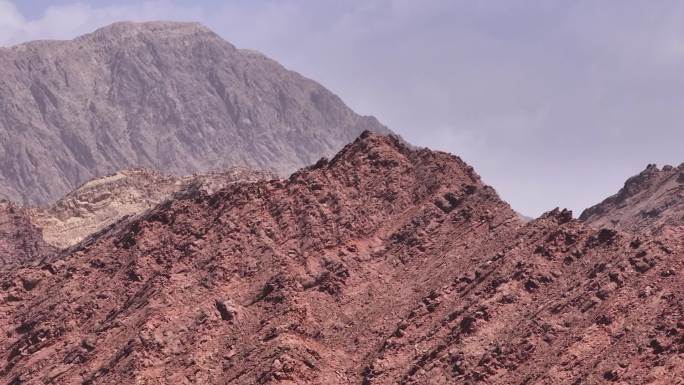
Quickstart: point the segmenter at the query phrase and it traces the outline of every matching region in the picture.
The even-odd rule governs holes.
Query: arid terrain
[[[32,221],[28,210],[20,206],[5,200],[0,200],[0,269],[38,260],[44,257],[54,254],[57,250],[46,243],[43,238],[41,229]]]
[[[627,180],[623,188],[615,195],[608,198],[599,204],[585,210],[580,216],[581,220],[595,227],[603,226],[622,230],[634,233],[675,234],[684,234],[684,179],[684,163],[677,167],[664,166],[661,170],[654,165],[650,165],[639,174]]]
[[[682,236],[639,236],[605,228],[591,228],[558,208],[527,224],[459,158],[444,153],[408,148],[397,139],[366,133],[329,161],[322,161],[283,180],[232,184],[214,193],[193,189],[139,216],[125,220],[49,263],[14,270],[1,278],[9,300],[2,302],[0,346],[5,362],[1,375],[7,383],[274,383],[445,384],[453,382],[499,384],[589,384],[593,383],[670,384],[683,377],[684,325],[681,272]]]
[[[55,203],[46,208],[34,208],[30,210],[31,223],[43,230],[43,237],[48,244],[58,248],[67,248],[111,225],[125,217],[139,214],[154,207],[175,194],[190,189],[201,189],[211,193],[231,183],[240,181],[244,182],[271,179],[276,176],[266,172],[260,172],[242,168],[232,168],[227,171],[181,177],[166,175],[150,170],[140,169],[126,170],[87,182]]]
[[[233,165],[266,170],[286,175],[325,156],[331,156],[366,129],[389,133],[376,119],[355,114],[336,96],[318,84],[253,51],[238,49],[205,27],[195,23],[152,22],[148,23],[118,23],[70,41],[38,41],[0,49],[0,98],[3,107],[0,118],[0,195],[19,203],[34,204],[52,203],[85,182],[129,168],[143,167],[176,175],[187,175],[197,172],[221,171]]]
[[[41,41],[0,49],[0,99],[6,101],[0,115],[0,197],[0,245],[0,384],[314,384],[663,385],[684,384],[684,166],[649,166],[617,192],[575,218],[570,210],[554,208],[534,220],[518,213],[459,156],[409,145],[373,118],[356,115],[331,92],[255,52],[235,48],[198,23],[159,23],[118,23],[71,41]]]

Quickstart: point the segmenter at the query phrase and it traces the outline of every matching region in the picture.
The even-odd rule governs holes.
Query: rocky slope
[[[32,383],[317,384],[443,384],[452,383],[523,384],[670,383],[683,378],[684,316],[681,245],[668,238],[640,238],[609,229],[594,230],[571,218],[570,212],[557,210],[527,224],[460,159],[444,153],[410,149],[396,139],[365,133],[331,160],[322,161],[283,180],[233,184],[213,194],[193,189],[137,217],[129,218],[72,249],[70,255],[0,275],[6,298],[0,305],[0,380],[12,384]]]
[[[118,23],[70,41],[39,41],[0,49],[0,106],[0,195],[27,204],[52,202],[88,180],[131,167],[144,167],[180,175],[224,169],[232,165],[287,173],[334,153],[365,129],[388,132],[375,118],[357,116],[336,96],[318,84],[284,68],[261,54],[236,48],[200,24],[156,22],[152,23]]]
[[[369,357],[363,376],[364,384],[442,384],[457,383],[480,384],[671,384],[684,382],[684,318],[683,305],[684,283],[681,277],[683,248],[673,240],[641,240],[634,236],[606,229],[594,230],[571,218],[571,212],[555,210],[528,224],[495,255],[475,261],[473,265],[457,274],[441,288],[430,293],[396,324],[396,330]]]
[[[154,207],[174,194],[192,188],[212,192],[239,181],[247,182],[274,178],[272,174],[241,168],[232,168],[227,171],[181,177],[161,174],[152,170],[140,169],[126,170],[88,182],[47,208],[38,208],[30,210],[31,221],[38,227],[43,228],[43,237],[48,244],[61,249],[74,245],[90,235],[100,231],[125,217],[139,214]]]
[[[28,268],[1,278],[7,292],[23,301],[6,302],[0,310],[0,358],[6,362],[0,373],[4,381],[75,383],[261,383],[277,380],[314,383],[346,383],[360,380],[365,355],[372,352],[400,319],[431,289],[437,289],[480,255],[489,255],[520,226],[517,215],[459,159],[438,152],[408,150],[395,139],[365,135],[329,162],[321,162],[284,180],[233,185],[212,195],[194,190],[79,245],[69,256],[37,268]],[[22,277],[39,282],[28,291],[19,283]],[[445,241],[431,243],[428,233]],[[450,251],[438,256],[434,249]]]
[[[44,242],[41,229],[35,226],[31,220],[28,211],[6,200],[0,200],[0,270],[21,264],[26,262],[39,260],[44,257],[49,257],[57,251]]]
[[[592,207],[587,209],[581,214],[580,219],[591,226],[598,227],[608,227],[641,234],[645,233],[668,234],[678,233],[684,235],[684,163],[677,167],[664,166],[661,170],[654,165],[650,165],[639,174],[627,180],[623,188],[615,195]]]

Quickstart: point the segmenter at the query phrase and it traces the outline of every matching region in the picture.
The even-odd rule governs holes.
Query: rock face
[[[13,298],[0,303],[0,382],[14,384],[28,383],[321,384],[441,384],[454,383],[521,384],[640,383],[667,384],[684,377],[684,325],[681,245],[664,238],[638,237],[610,229],[593,229],[572,218],[571,212],[555,210],[527,224],[459,158],[440,152],[407,148],[398,139],[365,133],[336,156],[295,173],[289,179],[232,184],[212,194],[193,188],[137,217],[125,219],[62,256],[38,266],[25,267],[0,276],[4,296]]]
[[[6,269],[27,262],[37,260],[43,257],[50,256],[57,251],[43,241],[42,231],[32,223],[28,211],[5,200],[0,200],[0,269]]]
[[[436,290],[479,255],[491,255],[520,225],[516,214],[460,160],[447,154],[407,149],[396,139],[366,134],[331,160],[294,174],[290,179],[229,186],[213,195],[193,190],[137,217],[124,221],[49,265],[17,271],[0,279],[8,294],[24,300],[0,304],[0,358],[6,363],[0,374],[1,382],[120,383],[127,381],[173,383],[262,383],[290,378],[292,382],[323,383],[360,382],[364,355],[372,353],[395,326],[430,289]],[[41,281],[26,291],[20,281],[25,275]]]
[[[684,235],[684,164],[677,167],[666,166],[659,170],[655,165],[650,165],[639,174],[627,180],[623,188],[615,195],[592,207],[587,209],[581,214],[580,219],[590,225],[597,227],[607,227],[636,233],[677,234]]]
[[[334,153],[364,130],[389,131],[372,117],[360,117],[345,106],[339,98],[318,84],[284,68],[277,63],[256,52],[238,49],[200,24],[156,22],[152,23],[118,23],[70,41],[39,41],[0,49],[0,154],[0,195],[24,204],[42,204],[54,201],[86,181],[132,167],[145,167],[177,175],[225,169],[230,166],[244,166],[285,174]]]
[[[681,296],[684,286],[680,273],[683,249],[663,240],[640,241],[637,237],[607,229],[594,230],[571,218],[571,212],[555,210],[526,225],[499,251],[488,258],[480,258],[439,289],[432,291],[396,324],[395,333],[388,336],[370,356],[362,379],[367,384],[438,384],[445,383],[496,384],[669,384],[684,379],[684,360],[680,353],[684,347],[684,319]]]
[[[220,173],[199,174],[183,177],[164,175],[151,170],[141,169],[126,170],[88,182],[47,208],[38,208],[30,210],[31,221],[43,230],[43,237],[47,243],[57,248],[63,249],[74,245],[90,235],[100,231],[125,217],[139,214],[154,207],[174,194],[192,188],[213,192],[238,181],[247,182],[275,178],[272,174],[241,168],[233,168]]]

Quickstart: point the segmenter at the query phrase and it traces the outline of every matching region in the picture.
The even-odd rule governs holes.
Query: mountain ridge
[[[125,217],[143,213],[186,189],[200,189],[210,192],[215,191],[231,183],[244,182],[276,178],[273,174],[236,167],[221,172],[197,174],[180,177],[163,174],[149,169],[130,169],[89,181],[79,187],[48,207],[29,208],[31,222],[43,230],[43,237],[48,244],[60,249],[64,249],[74,245],[90,235],[98,232]]]
[[[573,218],[571,211],[555,209],[526,224],[462,159],[446,153],[407,147],[399,139],[366,132],[335,155],[282,179],[231,184],[214,193],[191,188],[147,212],[121,221],[68,250],[68,254],[0,275],[0,283],[14,300],[0,303],[1,378],[7,382],[118,383],[132,382],[265,384],[270,383],[383,384],[484,383],[636,383],[669,384],[669,379],[684,376],[681,300],[684,289],[679,272],[684,248],[675,238],[639,236],[606,228],[594,229]]]
[[[598,227],[607,227],[635,233],[684,233],[684,163],[676,167],[668,165],[659,168],[654,164],[650,164],[640,173],[628,179],[618,193],[583,211],[579,218],[590,225]]]
[[[334,153],[366,129],[386,133],[391,132],[374,118],[356,115],[338,97],[315,82],[287,69],[265,56],[238,49],[204,27],[186,23],[153,22],[149,23],[119,23],[69,41],[38,41],[0,50],[0,62],[6,70],[1,74],[0,99],[6,107],[0,116],[0,193],[17,202],[28,204],[44,204],[52,202],[86,181],[130,167],[146,167],[178,175],[214,171],[234,166],[262,169],[284,175]]]
[[[392,274],[415,274],[403,267],[428,257],[427,231],[436,231],[449,213],[469,231],[449,242],[466,251],[465,240],[479,238],[477,249],[490,247],[497,239],[488,235],[492,223],[501,234],[520,225],[516,215],[462,160],[444,153],[409,149],[397,139],[365,134],[330,160],[323,160],[282,180],[232,184],[212,195],[194,189],[134,218],[129,218],[70,250],[69,256],[55,259],[42,267],[31,267],[0,278],[19,301],[1,305],[0,325],[10,331],[26,320],[32,324],[31,330],[0,337],[0,351],[9,351],[8,363],[0,375],[9,380],[20,374],[22,381],[51,377],[53,381],[102,383],[155,378],[177,383],[210,382],[232,377],[242,383],[260,383],[302,375],[301,379],[341,382],[335,369],[358,378],[357,367],[339,368],[355,338],[330,337],[331,348],[347,350],[336,357],[322,340],[327,330],[348,330],[333,324],[351,321],[358,336],[389,332],[382,315],[392,303],[402,308],[423,291],[419,280],[401,290],[406,299],[386,297],[391,293],[379,289]],[[178,333],[182,346],[168,340],[159,352],[145,348],[133,337],[131,350],[125,346],[133,335],[154,333],[150,327],[168,317],[167,333]],[[186,367],[186,358],[224,369],[194,372],[177,369],[162,374],[144,368],[176,349],[186,350],[171,366]],[[334,318],[324,319],[320,310],[332,312],[339,300],[345,311],[367,313],[368,324],[352,322],[355,317],[334,311]],[[17,285],[24,276],[41,282],[29,291]],[[250,362],[274,363],[273,354],[285,368],[270,369]],[[207,346],[191,335],[211,335],[217,345]],[[86,339],[94,349],[80,353],[75,339]],[[160,312],[147,313],[134,297],[151,304]],[[31,370],[41,357],[51,357],[41,371]],[[49,301],[37,306],[31,305],[47,291],[52,292]],[[127,351],[113,367],[106,363],[120,351]],[[377,342],[371,337],[358,348],[367,351]],[[289,330],[291,322],[301,322],[300,330]],[[37,344],[32,342],[36,333],[45,337]],[[301,359],[318,368],[312,372]],[[379,297],[364,305],[368,295]],[[190,334],[180,331],[184,326],[194,331]],[[63,329],[62,321],[75,326]],[[55,364],[65,358],[68,364]]]

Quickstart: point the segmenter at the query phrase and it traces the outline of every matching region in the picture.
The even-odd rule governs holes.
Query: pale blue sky
[[[199,20],[237,46],[260,50],[288,67],[318,81],[341,96],[355,111],[373,115],[411,142],[461,155],[519,211],[533,216],[559,205],[578,211],[615,192],[628,177],[644,169],[647,163],[678,164],[684,161],[684,2],[659,0],[569,0],[420,0],[140,1],[87,1],[0,0],[0,45],[41,38],[70,38],[117,20]]]

